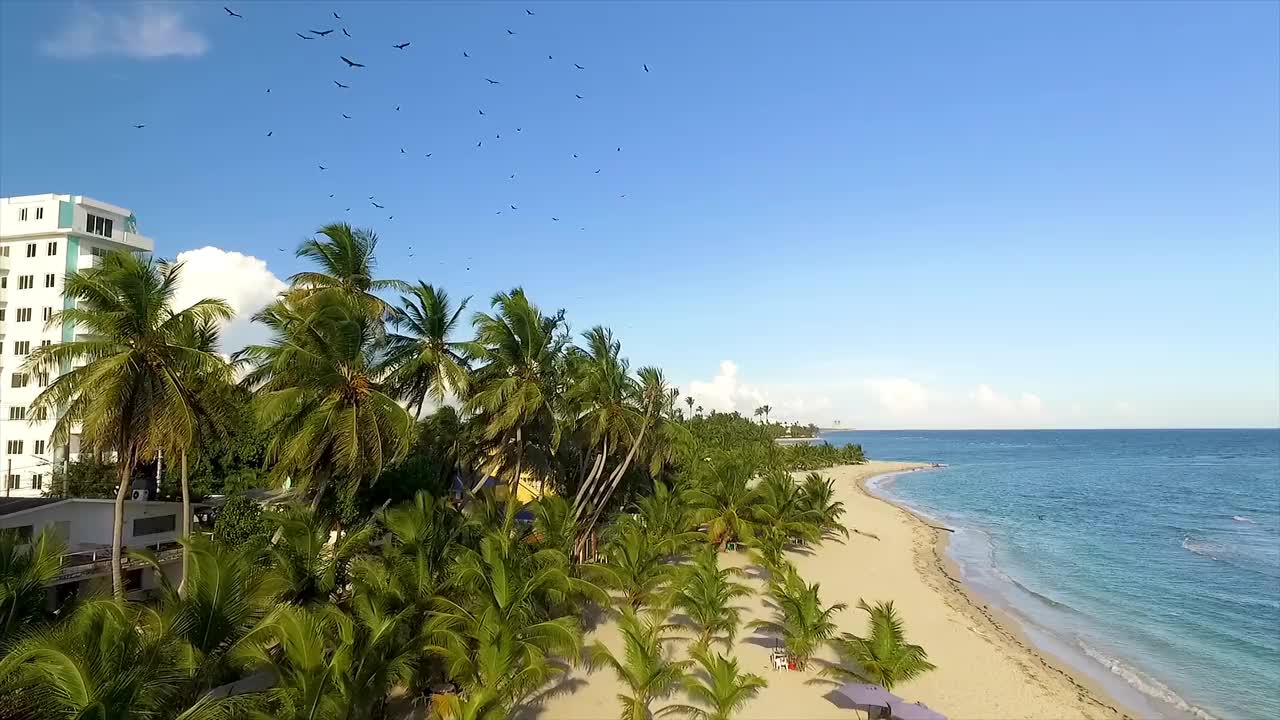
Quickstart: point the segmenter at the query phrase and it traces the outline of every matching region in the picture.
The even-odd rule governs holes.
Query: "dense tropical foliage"
[[[930,667],[901,637],[901,620],[877,606],[868,638],[836,635],[840,605],[825,606],[789,562],[789,552],[845,534],[833,482],[814,472],[798,483],[792,472],[865,461],[859,446],[778,446],[781,425],[724,412],[706,414],[651,366],[633,370],[618,339],[604,326],[574,336],[563,312],[542,310],[520,287],[496,294],[468,319],[469,298],[456,302],[439,286],[377,277],[375,233],[339,224],[324,227],[296,251],[311,266],[256,317],[267,339],[224,360],[216,327],[230,312],[219,299],[172,307],[181,265],[122,254],[67,277],[68,294],[78,301],[56,318],[87,330],[32,354],[30,370],[67,369],[37,399],[33,409],[59,413],[57,443],[79,433],[81,458],[59,469],[58,493],[115,497],[114,595],[71,598],[50,613],[48,585],[61,569],[62,547],[49,532],[30,538],[0,532],[0,717],[355,719],[404,716],[404,707],[427,704],[435,718],[501,718],[555,690],[557,681],[579,664],[613,672],[627,690],[617,698],[626,719],[678,712],[705,718],[732,718],[766,683],[712,647],[731,647],[745,620],[740,604],[752,591],[745,572],[722,551],[743,541],[769,586],[778,617],[747,626],[780,639],[801,665],[832,638],[854,673],[896,683]],[[161,497],[212,498],[213,526],[183,531],[183,569],[171,582],[156,557],[131,550],[132,562],[151,563],[157,587],[144,596],[125,594],[120,575],[122,502],[133,483],[161,474]],[[585,643],[586,632],[603,617],[616,621],[622,644]],[[682,688],[695,704],[655,708]],[[271,485],[270,493],[236,494]]]

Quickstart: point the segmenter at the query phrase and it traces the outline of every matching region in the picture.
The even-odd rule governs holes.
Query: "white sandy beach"
[[[845,466],[822,472],[836,480],[838,497],[846,507],[845,524],[853,531],[845,544],[828,540],[807,555],[792,555],[798,569],[808,582],[819,582],[824,603],[844,602],[851,606],[838,620],[843,631],[863,633],[866,615],[853,608],[861,597],[869,602],[893,599],[905,621],[909,640],[924,646],[937,669],[894,690],[908,700],[923,702],[954,720],[1007,718],[1057,720],[1080,718],[1107,720],[1125,717],[1113,700],[1044,659],[1027,645],[1015,629],[996,624],[995,616],[959,588],[940,557],[946,533],[934,530],[910,513],[868,494],[861,485],[872,476],[924,466],[906,463],[874,462],[859,466]],[[745,720],[795,718],[835,720],[866,716],[836,706],[823,697],[832,685],[806,683],[816,677],[816,663],[806,672],[769,670],[771,641],[743,629],[732,651],[747,671],[763,675],[770,684],[739,715]],[[611,672],[575,669],[561,684],[559,693],[524,709],[517,717],[544,720],[602,720],[619,716],[619,684]],[[759,592],[740,603],[746,610],[742,619],[771,618],[761,580],[747,580]],[[606,622],[587,638],[617,648],[616,627]],[[671,703],[684,703],[688,700],[680,693],[654,705],[655,710]],[[744,566],[748,561],[743,553],[729,553],[726,560]],[[834,660],[834,654],[825,649],[818,657]]]

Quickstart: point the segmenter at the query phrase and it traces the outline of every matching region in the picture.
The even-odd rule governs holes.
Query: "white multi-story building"
[[[41,495],[51,481],[53,464],[78,451],[78,438],[74,437],[68,448],[53,448],[49,443],[55,417],[32,417],[29,405],[59,371],[47,375],[24,372],[22,366],[33,348],[74,339],[77,329],[69,323],[50,327],[49,318],[74,301],[62,296],[66,274],[91,267],[112,250],[153,252],[154,240],[137,233],[137,221],[130,210],[79,195],[46,194],[0,198],[0,406],[0,497],[32,497]]]

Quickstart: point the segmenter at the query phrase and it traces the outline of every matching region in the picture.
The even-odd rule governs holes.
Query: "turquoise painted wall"
[[[74,204],[66,201],[60,201],[59,208],[58,228],[63,229],[68,229],[72,228],[74,219]]]

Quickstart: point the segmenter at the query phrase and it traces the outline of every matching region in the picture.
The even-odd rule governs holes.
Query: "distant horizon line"
[[[1088,427],[1000,428],[984,427],[962,428],[836,428],[819,426],[819,433],[838,432],[1060,432],[1135,431],[1229,431],[1252,430],[1280,430],[1280,426],[1252,426],[1206,427],[1180,426],[1176,427]]]

